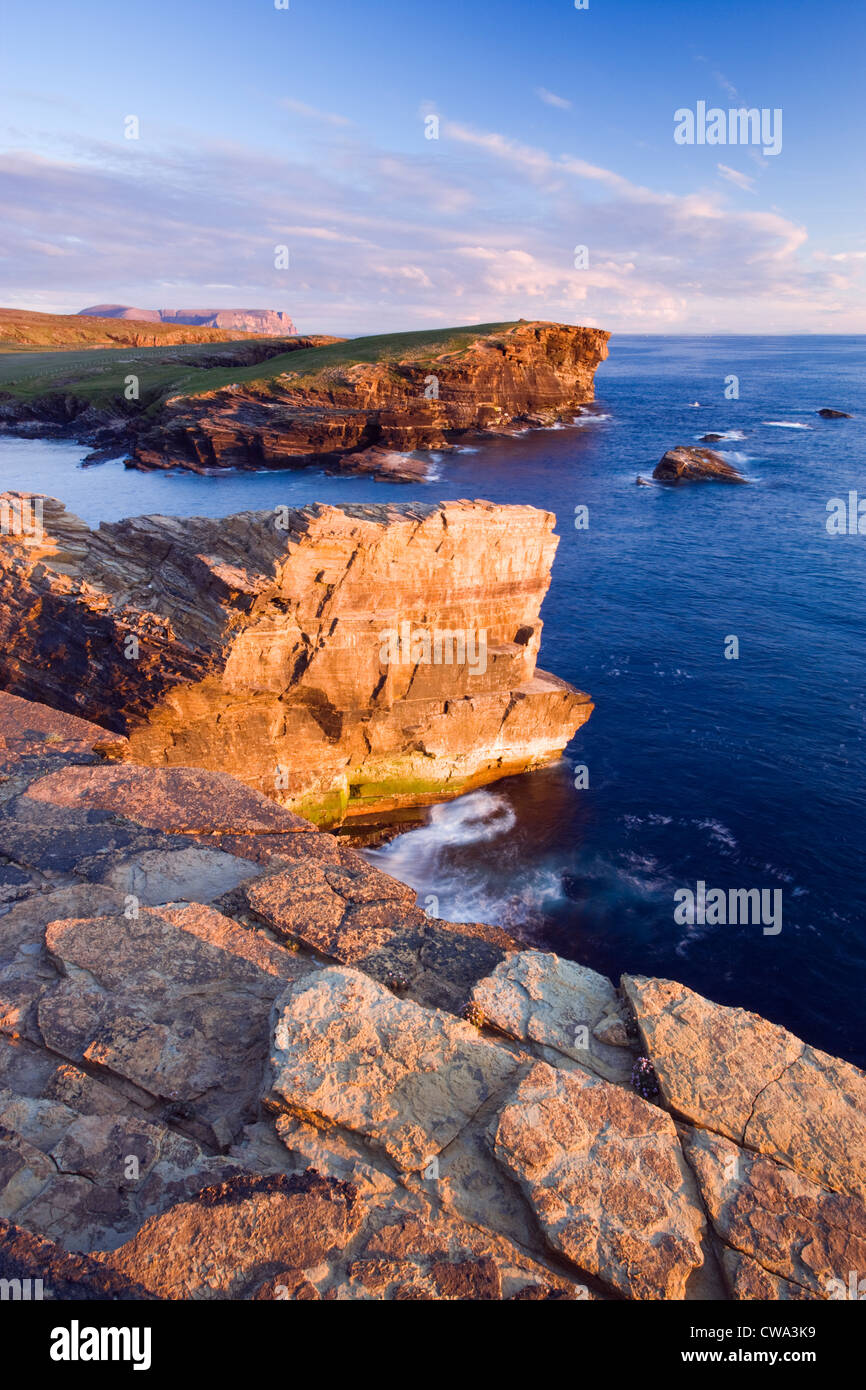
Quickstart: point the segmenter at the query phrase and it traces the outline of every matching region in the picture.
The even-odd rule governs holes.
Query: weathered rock
[[[486,1023],[512,1039],[537,1045],[538,1055],[555,1065],[565,1057],[612,1081],[628,1082],[633,1058],[619,1047],[610,1047],[597,1033],[598,1026],[612,1014],[614,1027],[623,1028],[616,991],[610,981],[596,972],[552,954],[533,950],[507,956],[491,975],[475,984],[471,1002],[480,1009]]]
[[[538,1062],[521,1081],[492,1130],[495,1155],[523,1189],[551,1248],[619,1294],[638,1299],[682,1299],[690,1273],[701,1264],[704,1222],[692,1179],[681,1153],[674,1124],[664,1112],[624,1090],[577,1070],[564,1072]]]
[[[747,481],[736,468],[711,449],[692,446],[678,446],[667,451],[655,468],[652,477],[659,481],[673,483],[687,481],[717,481],[729,483],[743,483]]]
[[[59,708],[79,713],[130,738],[101,744],[119,759],[165,768],[166,764],[225,772],[320,823],[433,802],[557,757],[593,708],[587,695],[535,668],[541,633],[539,614],[557,542],[550,512],[478,502],[393,506],[312,507],[219,519],[150,517],[103,525],[94,533],[52,499],[45,499],[41,543],[0,536],[0,678],[9,689],[41,694]]]
[[[451,350],[409,349],[401,359],[351,361],[351,346],[347,347],[345,364],[304,371],[170,401],[137,437],[131,453],[139,467],[185,466],[194,469],[304,466],[325,456],[343,467],[346,456],[372,447],[384,452],[442,448],[452,437],[471,431],[504,431],[525,420],[549,424],[561,419],[571,422],[580,406],[594,398],[594,370],[607,355],[608,334],[602,330],[554,323],[524,322],[467,341]]]
[[[42,755],[49,753],[72,753],[84,756],[92,753],[94,748],[106,739],[107,733],[105,729],[73,714],[63,713],[57,709],[19,697],[6,691],[0,691],[0,768],[19,767],[22,757],[29,754]]]
[[[154,1297],[141,1284],[105,1267],[97,1260],[81,1254],[70,1254],[51,1240],[20,1228],[0,1217],[0,1280],[10,1281],[10,1288],[17,1288],[12,1281],[19,1281],[20,1299],[44,1299],[50,1301],[133,1301],[150,1300]]]
[[[131,1242],[100,1258],[106,1267],[129,1279],[141,1279],[154,1294],[165,1299],[238,1299],[249,1297],[261,1284],[289,1270],[297,1272],[320,1266],[329,1255],[344,1249],[359,1226],[363,1214],[352,1186],[314,1173],[300,1176],[239,1176],[219,1186],[202,1190],[192,1199],[145,1223]]]
[[[772,1155],[834,1191],[866,1197],[866,1076],[854,1066],[810,1047],[785,1030],[748,1011],[716,1005],[683,986],[670,981],[624,976],[622,982],[668,1105],[683,1117],[761,1152]]]
[[[320,1125],[338,1125],[364,1139],[374,1149],[384,1151],[399,1170],[420,1170],[461,1132],[472,1116],[512,1076],[518,1063],[508,1052],[484,1040],[467,1024],[439,1010],[427,1010],[408,1000],[401,1000],[356,970],[332,967],[292,985],[278,1002],[269,1103]]]
[[[825,407],[820,409],[817,413],[820,417],[827,419],[833,419],[844,418],[849,419],[854,417],[851,414],[834,409]]]
[[[372,474],[383,480],[412,482],[427,481],[431,473],[431,462],[426,458],[373,446],[360,451],[341,455],[339,459],[339,471],[361,474]]]
[[[721,1255],[721,1264],[731,1296],[734,1300],[783,1301],[810,1300],[813,1296],[802,1287],[771,1274],[753,1259],[736,1251],[726,1248]]]
[[[810,1298],[829,1298],[838,1280],[845,1284],[850,1270],[866,1270],[866,1207],[860,1199],[831,1192],[768,1157],[752,1154],[718,1135],[696,1130],[685,1143],[685,1152],[699,1182],[703,1199],[717,1235],[733,1250],[752,1259],[772,1275],[802,1288]],[[757,1296],[743,1291],[755,1286],[756,1274],[745,1267],[734,1271],[735,1282],[740,1285],[740,1298]]]
[[[53,922],[46,931],[46,944],[64,978],[43,994],[38,1006],[38,1026],[47,1046],[60,1055],[120,1077],[166,1104],[177,1103],[189,1131],[225,1147],[255,1111],[268,1049],[270,1008],[287,983],[307,968],[299,958],[206,907],[194,904],[154,912],[143,909],[132,919],[115,916]]]
[[[43,993],[56,984],[57,976],[44,948],[45,928],[49,923],[62,917],[122,912],[124,904],[122,895],[101,885],[78,884],[48,892],[35,892],[22,902],[16,904],[0,918],[0,1034],[41,1042],[36,1020],[36,1006]]]
[[[289,938],[338,963],[358,967],[385,985],[397,985],[425,1004],[460,1011],[475,981],[495,967],[515,942],[498,928],[472,924],[455,924],[431,918],[415,906],[415,892],[370,866],[358,855],[328,835],[299,840],[295,865],[245,884],[241,894],[246,907],[279,936]]]
[[[223,773],[188,767],[145,768],[129,764],[112,764],[89,767],[67,767],[30,783],[22,803],[35,802],[53,806],[112,812],[144,827],[176,834],[208,835],[226,832],[238,837],[310,831],[314,828],[306,821]],[[67,716],[55,715],[55,719],[84,724]],[[107,731],[98,730],[103,742]]]

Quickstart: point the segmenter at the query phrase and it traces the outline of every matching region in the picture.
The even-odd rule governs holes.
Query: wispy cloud
[[[368,332],[444,323],[493,321],[524,316],[597,324],[618,331],[862,331],[866,313],[861,254],[811,248],[806,228],[775,210],[731,204],[722,186],[678,193],[642,185],[575,152],[550,152],[494,130],[479,130],[443,118],[439,140],[419,141],[416,151],[383,151],[349,128],[314,159],[266,153],[227,142],[123,145],[78,142],[64,158],[12,153],[0,159],[7,194],[0,217],[0,241],[7,247],[0,303],[71,311],[93,302],[125,302],[150,307],[209,304],[219,284],[226,306],[285,309],[303,331]],[[290,269],[276,269],[274,248],[289,245]],[[576,246],[588,247],[588,264],[577,264]]]
[[[571,109],[572,105],[571,101],[543,87],[539,87],[534,90],[541,101],[548,105],[561,109]]]
[[[335,126],[347,127],[353,124],[348,118],[338,114],[324,111],[292,98],[281,98],[278,103],[281,108],[311,120]]]
[[[719,162],[716,166],[721,176],[729,182],[748,192],[754,192],[755,178],[732,168]]]

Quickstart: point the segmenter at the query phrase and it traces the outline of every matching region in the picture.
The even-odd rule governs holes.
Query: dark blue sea
[[[453,919],[497,922],[612,976],[624,970],[678,978],[715,1000],[755,1009],[823,1049],[866,1064],[866,871],[863,858],[866,733],[866,535],[828,535],[827,502],[857,489],[866,499],[866,338],[809,336],[794,339],[617,337],[597,377],[597,416],[571,428],[534,431],[439,457],[435,482],[409,486],[304,473],[197,475],[136,474],[115,463],[81,469],[82,450],[66,444],[0,440],[0,483],[57,495],[91,524],[141,512],[219,515],[286,502],[477,498],[533,504],[556,512],[561,539],[547,599],[541,664],[591,693],[597,708],[561,763],[434,808],[426,823],[367,855]],[[683,925],[674,918],[674,892],[702,881],[710,888],[780,889],[783,930],[766,935],[761,924]],[[749,478],[750,486],[637,487],[668,447],[696,442],[708,430],[729,435],[718,447]],[[855,419],[824,421],[815,413],[824,405],[852,412]],[[575,506],[589,507],[589,529],[574,528]],[[586,765],[589,787],[574,789],[575,765]],[[725,399],[725,378],[739,380],[739,399]],[[731,637],[739,639],[739,659],[724,656]]]

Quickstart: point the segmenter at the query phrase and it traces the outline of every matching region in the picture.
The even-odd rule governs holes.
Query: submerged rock
[[[654,470],[652,477],[659,481],[673,483],[685,481],[717,481],[731,483],[743,483],[747,481],[734,467],[713,450],[691,446],[678,446],[666,452]]]

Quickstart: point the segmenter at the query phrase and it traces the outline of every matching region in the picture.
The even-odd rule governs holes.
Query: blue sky
[[[571,0],[290,0],[286,11],[269,0],[149,0],[147,7],[88,0],[73,6],[52,2],[5,16],[0,115],[0,176],[3,186],[0,304],[63,312],[101,301],[156,307],[267,307],[288,311],[302,331],[357,333],[527,317],[590,323],[622,332],[866,332],[866,235],[863,170],[866,7],[854,0],[787,1],[593,0],[579,12]],[[782,150],[768,157],[756,146],[675,144],[674,111],[707,106],[782,109]],[[124,119],[138,117],[139,139],[124,139]],[[425,139],[425,117],[439,118],[439,139]],[[275,267],[275,246],[289,246],[289,268]],[[575,267],[576,246],[586,246],[585,264]]]

